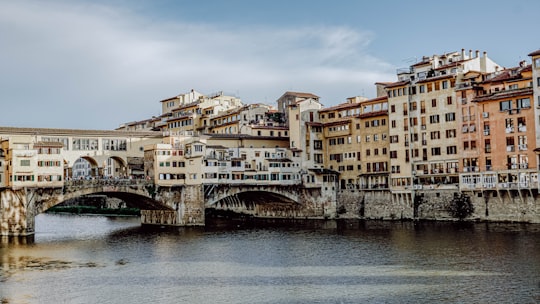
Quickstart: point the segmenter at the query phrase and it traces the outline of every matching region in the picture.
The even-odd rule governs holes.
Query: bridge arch
[[[127,160],[119,156],[118,156],[113,155],[109,157],[104,161],[103,172],[103,176],[108,177],[126,177],[129,175],[127,163]]]
[[[118,198],[124,201],[128,207],[134,207],[143,210],[174,210],[170,206],[153,198],[147,187],[143,184],[139,184],[126,182],[85,180],[81,181],[75,181],[66,184],[61,193],[48,193],[47,190],[51,191],[55,189],[39,189],[35,199],[33,203],[34,207],[34,216],[47,210],[68,200],[87,195],[105,195],[109,197],[113,197]]]
[[[269,186],[247,185],[234,186],[226,185],[204,185],[205,199],[205,206],[208,207],[216,206],[217,202],[222,203],[227,200],[248,202],[256,204],[280,203],[295,204],[300,204],[299,191],[294,185],[288,185],[284,186],[280,185]]]

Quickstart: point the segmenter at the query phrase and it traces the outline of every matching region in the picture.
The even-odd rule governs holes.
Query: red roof
[[[390,88],[394,87],[403,86],[409,84],[409,81],[400,81],[396,82],[390,83],[385,86],[385,88]]]
[[[540,55],[540,49],[538,50],[537,50],[527,55],[530,56],[536,56]]]
[[[416,82],[418,83],[425,83],[429,82],[443,79],[452,78],[455,76],[451,74],[446,74],[448,75],[442,75],[434,77],[430,77],[419,81]]]
[[[532,95],[533,93],[533,88],[529,87],[525,88],[523,88],[515,90],[507,90],[500,91],[487,95],[480,96],[473,99],[472,101],[475,102],[479,102],[491,100],[494,100],[510,98],[527,95]]]
[[[300,92],[296,92],[288,91],[284,93],[280,98],[281,100],[281,97],[289,95],[292,96],[303,98],[313,98],[317,99],[320,97],[311,93]]]

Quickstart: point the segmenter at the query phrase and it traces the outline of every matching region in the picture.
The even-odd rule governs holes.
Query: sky
[[[276,106],[276,100],[287,91],[308,92],[318,95],[325,108],[344,102],[352,96],[376,97],[375,82],[396,81],[396,69],[410,66],[422,57],[462,50],[485,51],[492,60],[505,67],[517,66],[520,60],[530,61],[528,54],[540,48],[537,32],[540,27],[540,0],[503,1],[499,0],[410,1],[286,0],[215,0],[211,1],[163,0],[146,1],[138,0],[76,0],[20,1],[0,0],[0,126],[22,127],[108,130],[117,128],[123,123],[147,119],[161,114],[161,100],[194,90],[207,94],[221,91],[239,97],[245,104],[262,103]]]

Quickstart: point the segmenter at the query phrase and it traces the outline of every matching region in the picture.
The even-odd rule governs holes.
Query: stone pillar
[[[141,224],[161,225],[172,226],[177,225],[177,216],[176,211],[170,210],[141,210]]]
[[[183,187],[180,197],[181,198],[179,202],[174,202],[172,206],[177,210],[178,216],[179,224],[183,226],[203,226],[205,223],[205,215],[204,196],[203,189],[202,185],[194,185],[190,186]]]
[[[8,189],[2,189],[0,192],[0,235],[5,236],[25,236],[34,234],[34,216],[27,211],[27,198],[25,189],[16,190]]]

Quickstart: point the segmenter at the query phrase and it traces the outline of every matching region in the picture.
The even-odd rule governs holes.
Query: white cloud
[[[374,91],[373,82],[393,80],[392,66],[366,53],[374,34],[345,27],[326,27],[320,26],[296,28],[281,27],[221,28],[215,24],[191,24],[150,19],[121,8],[89,4],[22,2],[0,3],[0,36],[3,46],[0,50],[0,64],[7,73],[0,74],[0,99],[8,114],[3,116],[1,125],[76,128],[111,129],[123,122],[145,118],[160,113],[159,100],[192,89],[207,93],[220,90],[239,94],[244,102],[265,102],[272,104],[286,90],[308,91],[321,96],[326,105],[343,102],[344,98],[360,94],[364,91]]]

